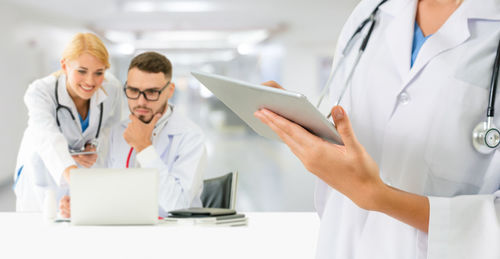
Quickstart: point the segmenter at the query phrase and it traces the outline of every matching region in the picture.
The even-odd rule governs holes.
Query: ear
[[[67,75],[68,70],[67,72],[67,61],[66,59],[62,59],[60,60],[61,68]]]
[[[171,82],[167,88],[167,98],[170,99],[172,97],[175,90],[175,83]]]

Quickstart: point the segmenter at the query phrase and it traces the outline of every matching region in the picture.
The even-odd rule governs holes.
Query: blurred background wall
[[[180,0],[147,1],[131,0],[88,0],[84,1],[64,0],[0,0],[0,77],[2,81],[0,99],[1,122],[0,135],[0,211],[12,211],[16,207],[12,186],[18,149],[27,121],[27,112],[23,102],[24,93],[31,82],[59,69],[59,61],[62,50],[76,32],[93,32],[102,38],[111,54],[112,60],[110,70],[124,83],[130,59],[139,53],[151,50],[161,52],[172,61],[174,69],[173,79],[177,87],[171,103],[202,127],[208,137],[207,145],[209,154],[205,177],[209,178],[237,170],[240,174],[237,209],[245,211],[313,211],[313,191],[316,178],[306,171],[285,145],[258,136],[190,75],[190,71],[196,70],[220,74],[255,83],[274,80],[290,90],[303,93],[315,104],[329,72],[337,37],[342,26],[358,0],[202,0],[198,1]],[[321,109],[326,113],[330,107],[326,104]]]

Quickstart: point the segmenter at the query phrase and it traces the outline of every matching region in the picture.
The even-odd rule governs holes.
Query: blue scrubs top
[[[412,48],[411,63],[411,67],[412,67],[421,48],[427,39],[433,35],[431,34],[426,37],[424,36],[422,31],[417,22],[415,20],[414,33]]]
[[[89,111],[86,118],[85,119],[84,121],[79,113],[78,115],[81,123],[82,130],[82,134],[87,129],[89,124],[90,110]]]

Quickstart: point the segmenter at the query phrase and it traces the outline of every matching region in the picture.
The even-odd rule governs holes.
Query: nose
[[[148,102],[145,97],[144,94],[145,93],[141,93],[139,96],[138,100],[137,100],[139,105],[143,105],[147,103]]]
[[[87,75],[87,77],[85,79],[85,83],[90,86],[94,86],[96,80],[95,79],[93,75]]]

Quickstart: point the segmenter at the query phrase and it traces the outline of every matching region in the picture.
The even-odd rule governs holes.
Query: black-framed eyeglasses
[[[125,95],[130,99],[135,100],[139,99],[141,94],[142,94],[147,101],[157,101],[159,98],[162,92],[169,86],[170,82],[171,81],[168,81],[165,86],[158,90],[159,89],[147,89],[143,91],[142,91],[137,88],[127,86],[127,82],[125,83],[124,88]]]

